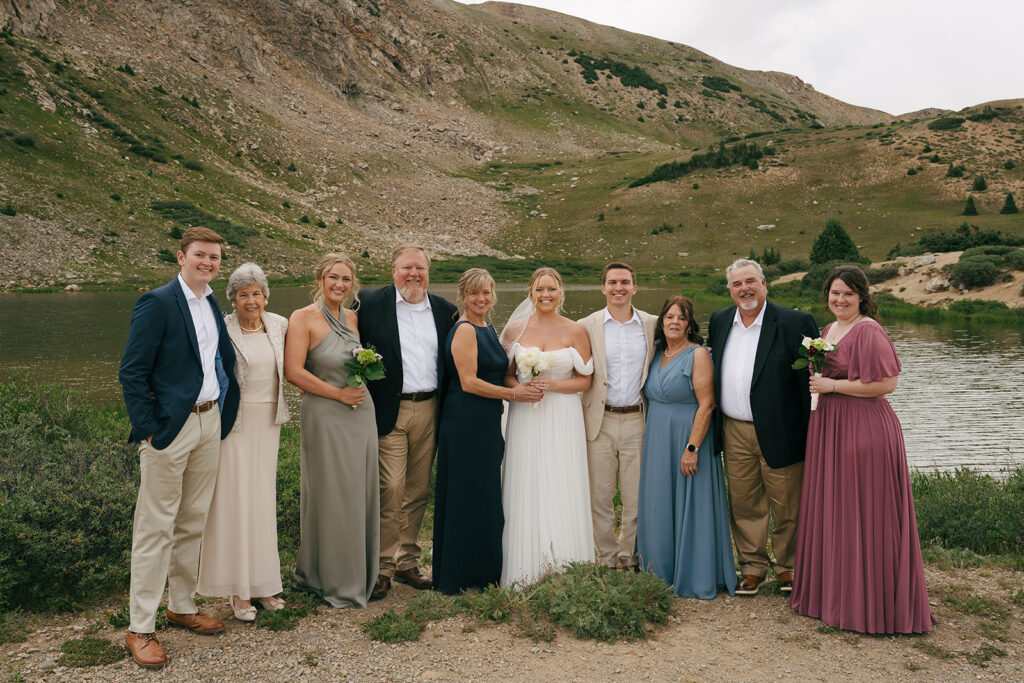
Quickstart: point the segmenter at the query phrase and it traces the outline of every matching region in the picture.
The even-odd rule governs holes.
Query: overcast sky
[[[897,115],[929,107],[957,109],[994,100],[1024,97],[1024,0],[764,0],[534,0],[524,3],[584,18],[591,21],[689,45],[729,64],[747,69],[780,71],[796,75],[822,92],[852,104],[875,108]]]

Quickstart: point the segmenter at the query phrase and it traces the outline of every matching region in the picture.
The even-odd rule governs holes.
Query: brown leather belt
[[[605,404],[604,409],[606,411],[615,414],[627,414],[639,412],[642,410],[642,404],[637,404],[629,406],[613,406]]]
[[[418,402],[428,400],[436,396],[437,394],[437,390],[433,390],[429,391],[426,391],[410,393],[400,393],[400,399],[414,402]]]
[[[216,399],[203,403],[192,406],[191,412],[197,414],[203,413],[208,411],[217,405]]]

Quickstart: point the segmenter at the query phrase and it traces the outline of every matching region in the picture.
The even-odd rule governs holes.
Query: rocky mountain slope
[[[900,221],[919,219],[901,188],[925,141],[934,138],[950,161],[975,153],[970,171],[988,174],[990,193],[1021,190],[1024,158],[1014,171],[1001,166],[1020,151],[1024,130],[1019,102],[1003,103],[1000,116],[942,134],[819,94],[793,75],[740,70],[686,46],[629,33],[536,8],[505,3],[466,6],[445,0],[374,0],[106,1],[0,0],[0,188],[0,288],[155,282],[171,272],[176,235],[190,224],[208,224],[231,237],[231,260],[255,259],[277,277],[305,277],[316,256],[331,248],[358,256],[361,272],[381,272],[394,245],[415,239],[441,255],[526,256],[595,262],[616,254],[670,273],[681,265],[714,263],[771,239],[804,252],[815,232],[799,221],[833,207],[832,186],[843,186],[842,201],[863,202],[888,189],[878,215],[900,211]],[[682,160],[723,140],[748,138],[775,153],[755,167],[709,169],[691,177],[630,190],[626,186],[664,161]],[[927,197],[928,228],[966,195],[927,166],[916,191]],[[866,226],[868,244],[890,247],[897,227],[883,221]],[[761,223],[778,225],[776,233],[743,232]],[[663,224],[676,229],[654,240],[649,234]]]

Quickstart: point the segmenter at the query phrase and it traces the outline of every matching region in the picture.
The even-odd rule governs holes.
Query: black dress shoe
[[[409,569],[396,571],[394,577],[396,581],[409,585],[418,590],[428,589],[432,587],[432,580],[428,577],[417,567],[413,567]]]
[[[379,600],[386,597],[391,586],[391,581],[390,577],[383,575],[379,575],[371,593],[370,598],[371,601]]]

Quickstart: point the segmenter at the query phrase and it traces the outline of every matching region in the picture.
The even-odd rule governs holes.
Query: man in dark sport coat
[[[772,567],[785,594],[792,590],[795,541],[810,404],[808,372],[791,369],[804,336],[816,338],[819,331],[812,315],[767,302],[767,284],[759,263],[742,258],[729,266],[726,272],[728,288],[736,305],[713,312],[709,326],[709,340],[714,360],[714,382],[717,408],[715,421],[716,447],[723,450],[728,481],[733,536],[740,563],[741,580],[735,592],[740,595],[755,595]],[[769,512],[776,522],[772,537],[775,559],[773,567],[767,549]]]
[[[184,232],[177,258],[182,270],[172,282],[142,295],[135,305],[119,374],[131,426],[130,441],[139,443],[141,479],[134,518],[131,560],[130,623],[125,644],[138,664],[153,669],[165,665],[166,656],[154,634],[157,611],[166,584],[168,588],[168,622],[204,635],[224,631],[222,622],[199,614],[193,598],[197,587],[201,538],[217,478],[220,442],[233,427],[239,403],[239,389],[234,374],[235,354],[210,284],[219,271],[224,240],[211,229],[196,227]]]
[[[436,426],[446,387],[444,368],[445,345],[449,331],[458,317],[456,307],[445,299],[426,292],[429,281],[429,258],[422,246],[406,245],[394,250],[392,267],[393,285],[360,293],[357,311],[361,341],[366,346],[372,346],[382,355],[386,378],[367,383],[374,405],[379,438],[379,457],[381,509],[379,575],[370,599],[386,597],[393,578],[419,589],[430,588],[432,581],[419,568],[420,549],[417,540],[426,507],[432,465],[436,444]]]

